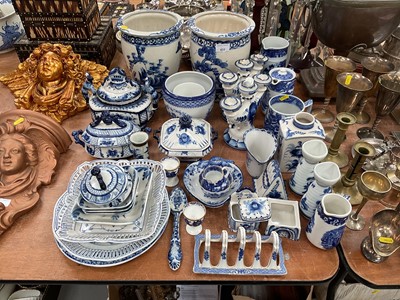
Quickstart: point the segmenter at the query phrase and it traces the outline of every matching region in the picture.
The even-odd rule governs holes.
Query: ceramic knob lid
[[[258,88],[253,78],[249,77],[247,78],[239,84],[239,90],[241,94],[244,94],[249,95],[254,94],[257,90]]]
[[[224,98],[220,100],[220,105],[221,109],[225,112],[234,112],[238,110],[241,106],[241,101],[239,98],[231,96],[227,97],[224,97]]]
[[[288,81],[292,80],[296,77],[296,73],[292,70],[288,68],[273,68],[269,73],[270,77],[273,79],[283,81]]]
[[[102,102],[112,105],[123,105],[128,104],[138,99],[141,95],[141,86],[136,82],[128,78],[124,70],[117,67],[112,69],[102,85],[97,90],[96,94]]]
[[[104,164],[102,165],[97,165],[86,171],[80,186],[81,190],[81,195],[85,201],[98,205],[107,204],[119,196],[126,188],[128,180],[127,179],[128,173],[122,168],[120,166],[108,164]]]
[[[253,78],[257,85],[262,86],[269,86],[267,85],[271,83],[271,77],[266,74],[258,74],[253,77]]]
[[[254,63],[249,59],[240,59],[235,62],[235,66],[240,70],[245,71],[249,71],[254,67]]]
[[[219,75],[219,79],[222,84],[229,85],[234,85],[238,80],[238,75],[236,73],[230,72],[224,72]]]
[[[270,220],[271,215],[271,211],[269,202],[267,197],[259,197],[257,198],[240,199],[239,203],[240,215],[242,220],[247,221],[257,221],[257,222]]]

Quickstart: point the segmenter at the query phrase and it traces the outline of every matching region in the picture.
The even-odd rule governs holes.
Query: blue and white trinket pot
[[[278,152],[278,160],[282,172],[294,172],[302,157],[302,147],[303,143],[311,139],[318,139],[325,140],[325,132],[320,122],[314,118],[312,114],[305,112],[300,112],[293,117],[280,120],[280,127],[278,135],[278,145],[280,145]]]

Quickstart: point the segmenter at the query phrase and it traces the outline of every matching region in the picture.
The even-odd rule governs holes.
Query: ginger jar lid
[[[255,222],[266,221],[270,219],[271,215],[271,210],[268,198],[264,197],[251,197],[253,198],[241,199],[239,201],[239,207],[241,219],[245,221]]]
[[[128,78],[124,70],[117,67],[112,69],[101,86],[98,89],[96,93],[97,97],[103,102],[112,105],[125,105],[131,103],[140,98],[142,91],[141,86],[135,81]]]
[[[130,176],[123,168],[117,165],[109,164],[101,164],[93,167],[87,170],[80,185],[82,198],[86,201],[93,204],[100,205],[106,204],[112,201],[121,195],[125,190],[127,186],[128,180],[127,176]]]
[[[274,68],[269,71],[269,74],[271,78],[276,80],[283,81],[290,81],[296,78],[296,73],[292,70],[288,68],[282,67],[277,67],[279,68]]]

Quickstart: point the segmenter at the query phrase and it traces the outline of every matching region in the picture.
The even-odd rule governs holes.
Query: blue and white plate
[[[155,229],[154,233],[147,238],[138,241],[126,243],[77,243],[59,240],[55,234],[56,244],[64,255],[71,260],[79,264],[94,267],[107,267],[119,265],[134,259],[144,253],[154,245],[155,243],[162,235],[168,222],[170,211],[167,191],[164,188],[163,193],[163,199],[161,207],[161,212],[159,220],[153,225]]]
[[[275,160],[271,160],[268,165],[263,174],[258,178],[253,178],[253,183],[255,191],[259,197],[267,197],[279,199],[287,199],[287,193],[285,188],[285,184],[280,170],[279,163]]]
[[[72,217],[72,212],[75,206],[75,194],[73,190],[69,190],[60,197],[55,206],[53,217],[53,232],[57,239],[72,242],[104,242],[123,243],[141,239],[150,236],[155,230],[154,226],[160,216],[160,209],[163,198],[163,191],[165,188],[165,173],[160,163],[149,160],[124,161],[125,163],[135,167],[139,180],[137,189],[138,193],[136,201],[130,212],[126,212],[127,219],[120,221],[116,220],[107,224],[100,224],[88,222],[75,222]],[[147,190],[149,185],[152,190]]]
[[[241,171],[232,161],[217,157],[212,157],[209,161],[205,160],[198,161],[191,164],[186,168],[183,177],[183,181],[185,186],[187,190],[190,194],[201,202],[207,207],[214,208],[222,206],[225,202],[229,200],[231,195],[235,192],[242,186],[243,180],[243,176]],[[220,165],[227,168],[232,177],[231,183],[225,194],[221,197],[217,197],[213,198],[206,196],[200,184],[199,177],[201,172],[211,164]]]

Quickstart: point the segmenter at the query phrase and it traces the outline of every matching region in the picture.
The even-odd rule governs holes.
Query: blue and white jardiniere
[[[306,235],[309,241],[315,246],[321,249],[327,250],[335,247],[339,244],[344,232],[346,221],[351,212],[352,208],[351,204],[346,198],[339,194],[328,194],[322,197],[321,203],[319,203],[315,212],[311,218],[306,228]]]
[[[2,0],[0,3],[0,10],[2,13],[0,19],[0,54],[8,52],[14,50],[13,44],[24,34],[24,30],[23,25],[20,18],[16,13],[11,0]]]
[[[173,12],[165,10],[136,10],[136,11],[125,14],[118,20],[117,25],[118,29],[122,32],[121,41],[122,52],[124,56],[125,60],[135,79],[143,83],[147,77],[150,79],[150,84],[155,87],[160,88],[168,76],[177,72],[179,68],[182,52],[180,38],[181,34],[180,30],[183,24],[183,18],[179,15]]]
[[[302,197],[300,201],[300,209],[303,214],[308,218],[309,218],[313,215],[316,208],[319,203],[324,195],[332,192],[332,186],[338,182],[341,177],[341,173],[339,168],[337,164],[333,162],[323,162],[315,165],[314,170],[314,175],[315,179],[309,186],[306,193]]]
[[[314,179],[314,169],[315,165],[321,161],[327,156],[328,152],[327,146],[323,140],[319,139],[313,139],[303,143],[302,148],[302,157],[298,165],[289,182],[289,186],[295,193],[299,195],[303,195],[307,191],[308,187]]]
[[[251,41],[250,35],[255,27],[254,21],[249,17],[245,15],[237,13],[225,11],[207,11],[197,14],[188,20],[188,25],[192,31],[191,35],[190,52],[191,61],[193,70],[205,73],[217,81],[219,74],[225,71],[236,71],[235,66],[235,62],[240,59],[248,58],[250,53]],[[222,92],[221,87],[217,86],[217,92]]]
[[[293,117],[280,120],[280,127],[278,137],[278,145],[280,145],[278,152],[278,160],[280,164],[282,172],[294,172],[296,169],[302,157],[302,144],[309,140],[314,139],[324,140],[325,134],[323,127],[319,121],[315,119],[312,114],[305,112],[300,112]]]
[[[286,67],[288,62],[289,52],[288,54],[289,48],[289,41],[284,38],[276,36],[268,36],[270,37],[265,37],[262,41],[261,49],[260,53],[268,58],[265,69],[266,73],[273,68],[280,67]]]

